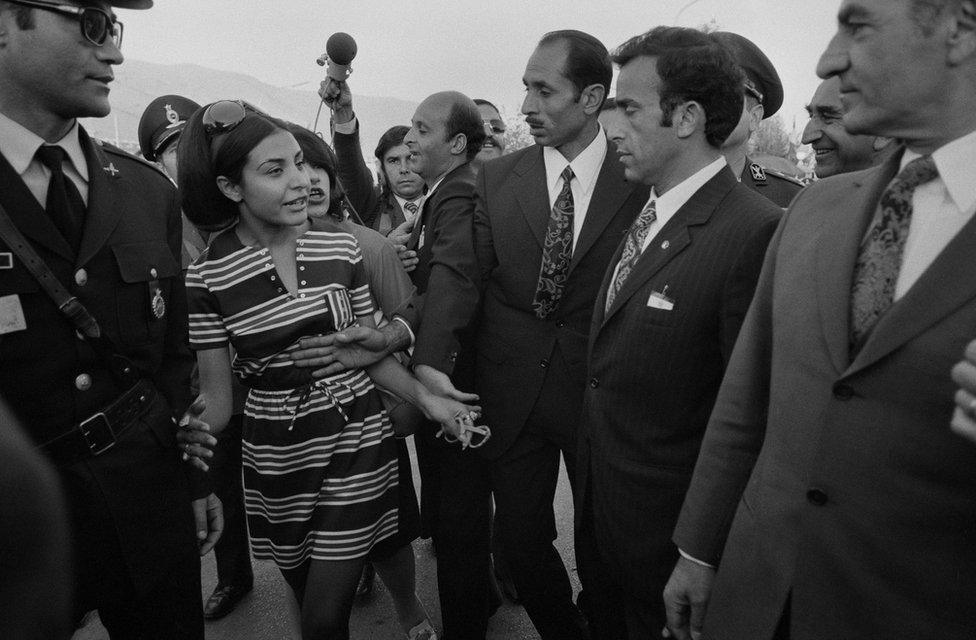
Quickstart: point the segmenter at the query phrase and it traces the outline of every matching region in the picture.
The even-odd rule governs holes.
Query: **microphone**
[[[342,32],[337,32],[328,39],[326,47],[326,53],[322,54],[316,61],[318,65],[324,66],[328,63],[327,73],[328,77],[338,82],[346,80],[352,71],[350,65],[357,53],[357,46],[355,41],[349,34]]]

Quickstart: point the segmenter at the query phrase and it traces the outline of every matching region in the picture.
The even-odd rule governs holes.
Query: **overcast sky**
[[[802,129],[806,118],[803,108],[818,83],[814,71],[817,59],[833,33],[839,1],[769,0],[602,0],[542,2],[535,0],[402,0],[398,1],[352,0],[156,0],[155,7],[147,11],[116,10],[125,25],[124,54],[132,58],[166,64],[190,62],[213,68],[246,73],[272,85],[315,87],[325,71],[315,63],[332,32],[346,31],[356,39],[359,49],[350,83],[354,92],[419,101],[434,91],[454,89],[495,102],[508,116],[516,112],[523,96],[521,74],[538,38],[549,29],[577,28],[595,35],[612,49],[631,36],[663,23],[697,27],[714,21],[721,30],[737,32],[756,42],[775,64],[784,84],[787,102],[781,112],[788,129],[794,122]]]

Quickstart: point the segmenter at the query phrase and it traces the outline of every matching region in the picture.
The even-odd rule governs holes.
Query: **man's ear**
[[[466,135],[462,133],[457,133],[451,140],[450,151],[452,155],[465,155],[467,151],[467,139]]]
[[[957,66],[968,61],[972,62],[976,54],[976,0],[961,0],[953,11],[953,15],[949,17],[950,25],[947,42],[947,58],[950,66]]]
[[[757,131],[764,117],[764,108],[762,104],[757,102],[756,104],[749,108],[749,127],[750,135],[756,131]]]
[[[218,188],[225,197],[236,203],[240,203],[243,199],[241,192],[240,186],[232,182],[224,176],[217,176],[216,180]]]
[[[581,92],[579,101],[587,115],[592,115],[598,113],[601,108],[606,96],[606,88],[600,84],[593,84],[584,88]]]
[[[687,101],[676,106],[672,115],[671,121],[676,133],[679,138],[685,138],[689,137],[699,130],[704,134],[706,121],[706,114],[704,109],[701,104],[696,101]]]
[[[882,136],[876,136],[873,141],[872,146],[874,152],[879,152],[883,150],[890,144],[891,144],[894,138]]]

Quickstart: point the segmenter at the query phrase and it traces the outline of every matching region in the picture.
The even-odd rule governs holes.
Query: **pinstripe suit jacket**
[[[776,205],[737,182],[729,168],[724,168],[687,201],[654,237],[605,314],[606,292],[624,244],[618,247],[601,286],[592,319],[579,459],[581,496],[593,505],[594,531],[600,548],[614,558],[612,569],[634,596],[657,602],[677,555],[670,538],[697,456],[701,439],[732,348],[754,291],[765,250],[782,212]],[[647,306],[652,292],[665,292],[675,302],[672,311]]]

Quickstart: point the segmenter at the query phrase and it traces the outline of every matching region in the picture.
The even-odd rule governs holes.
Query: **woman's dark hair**
[[[205,131],[202,120],[207,107],[202,107],[191,116],[181,134],[177,153],[178,171],[178,182],[183,212],[194,225],[203,230],[219,230],[232,224],[239,214],[239,205],[226,197],[217,186],[217,176],[223,176],[235,184],[240,183],[243,169],[247,161],[249,153],[262,141],[278,130],[287,130],[287,123],[269,116],[248,111],[244,119],[229,132],[218,134],[213,141]]]
[[[406,135],[409,131],[409,127],[401,125],[397,125],[388,129],[380,138],[375,149],[374,154],[378,162],[379,172],[382,177],[381,184],[381,191],[383,196],[387,196],[391,191],[389,180],[384,165],[384,155],[391,149],[402,144]]]
[[[330,192],[328,214],[333,217],[340,220],[344,219],[343,208],[344,191],[341,186],[337,173],[338,160],[334,152],[328,144],[315,133],[301,126],[289,123],[287,129],[295,138],[302,150],[305,162],[311,167],[323,170],[327,173],[330,181]]]

